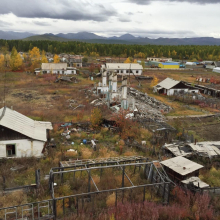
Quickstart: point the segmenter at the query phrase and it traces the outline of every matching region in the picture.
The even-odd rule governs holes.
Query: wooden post
[[[122,175],[122,187],[124,187],[124,179],[125,171],[125,167],[123,165],[123,169],[122,172],[123,170]]]
[[[91,180],[90,169],[88,172],[88,192],[90,192]]]
[[[143,202],[145,202],[145,192],[146,190],[144,186],[143,197]]]
[[[63,215],[65,215],[65,199],[63,197]]]
[[[56,200],[54,198],[53,203],[53,210],[54,220],[56,220],[57,214],[56,204]]]

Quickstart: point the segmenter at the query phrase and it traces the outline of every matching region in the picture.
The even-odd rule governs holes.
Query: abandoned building
[[[42,69],[37,69],[35,70],[35,74],[37,75],[41,73],[42,74],[49,74],[47,73],[56,74],[63,74],[67,75],[71,74],[75,74],[77,73],[77,69],[73,67],[67,67],[67,63],[42,63],[41,68]]]
[[[174,143],[176,142],[169,144],[165,144],[163,147],[167,153],[171,153],[174,156],[180,156],[189,157],[193,155],[197,155],[198,156],[211,158],[214,157],[219,157],[220,155],[220,142],[218,141],[206,141],[208,142],[204,142],[186,143],[182,142]]]
[[[151,57],[147,57],[147,61],[151,61],[162,62],[172,61],[172,58],[160,57],[162,58]]]
[[[71,67],[78,67],[76,68],[82,67],[82,62],[83,56],[77,55],[73,55],[75,56],[70,56],[67,58],[67,62],[70,68]]]
[[[153,92],[161,94],[165,94],[169,96],[174,95],[179,93],[183,93],[183,94],[188,92],[193,93],[199,93],[199,89],[193,87],[189,85],[186,85],[184,82],[175,80],[170,78],[167,78],[165,79],[155,86],[154,85]]]
[[[28,157],[34,156],[37,157],[41,157],[44,150],[49,139],[49,130],[53,130],[51,122],[36,121],[29,118],[7,107],[0,108],[0,158],[6,158],[23,157],[27,156]]]
[[[142,75],[143,71],[143,66],[137,63],[106,63],[101,66],[101,73],[105,72],[106,71],[115,72],[119,75]]]
[[[164,167],[164,168],[168,175],[172,180],[176,182],[180,182],[187,179],[191,177],[195,177],[199,176],[199,170],[204,167],[203,166],[190,160],[180,156],[179,156],[161,162],[161,163]]]

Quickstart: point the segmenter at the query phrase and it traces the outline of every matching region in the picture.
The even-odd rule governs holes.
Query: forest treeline
[[[75,41],[62,42],[54,41],[34,41],[12,40],[0,40],[0,48],[7,47],[11,52],[14,46],[18,52],[27,52],[31,50],[35,47],[39,48],[42,51],[50,52],[54,54],[66,53],[77,54],[81,54],[87,56],[98,56],[127,57],[144,58],[153,56],[154,57],[171,57],[174,59],[200,60],[220,60],[220,46],[206,46],[184,45],[175,46],[155,45],[134,45],[112,44],[104,44],[90,43]]]

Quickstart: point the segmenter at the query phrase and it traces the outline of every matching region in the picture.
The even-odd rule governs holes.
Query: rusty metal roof
[[[6,107],[4,107],[0,109],[0,125],[15,131],[35,140],[46,141],[47,139],[47,135],[46,131],[47,129],[52,130],[53,128],[51,122],[36,121],[18,112]]]

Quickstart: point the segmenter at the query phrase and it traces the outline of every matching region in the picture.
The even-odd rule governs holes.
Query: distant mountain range
[[[136,37],[130,34],[125,34],[119,37],[114,36],[109,38],[100,36],[93,33],[86,32],[70,33],[65,34],[61,33],[57,34],[48,33],[41,35],[37,35],[32,33],[24,32],[8,32],[0,31],[0,39],[14,40],[18,39],[22,39],[26,41],[42,40],[61,41],[80,41],[92,43],[96,43],[117,44],[137,44],[144,45],[148,44],[155,45],[220,45],[220,38],[207,37],[187,38],[164,38],[152,39],[145,37],[146,38],[140,37]]]

